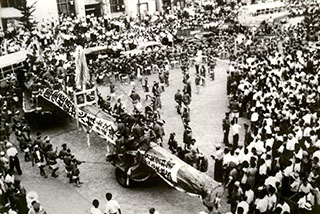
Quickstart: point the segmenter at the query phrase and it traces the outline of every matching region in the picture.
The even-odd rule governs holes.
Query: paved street
[[[60,148],[62,143],[67,143],[78,159],[88,161],[80,166],[82,187],[78,188],[69,184],[64,172],[62,162],[59,170],[60,176],[56,179],[49,176],[47,179],[41,177],[37,167],[32,167],[30,163],[26,163],[21,159],[24,173],[21,178],[23,183],[28,191],[34,190],[38,192],[40,196],[40,200],[49,213],[59,213],[74,214],[86,213],[91,206],[91,202],[94,198],[98,198],[101,203],[101,208],[104,207],[105,201],[104,197],[105,193],[109,191],[113,193],[115,198],[121,205],[123,212],[127,214],[142,213],[148,213],[149,207],[156,207],[159,212],[171,214],[180,213],[198,213],[202,210],[206,210],[200,199],[188,195],[172,188],[158,177],[150,179],[148,182],[141,184],[129,189],[121,187],[117,182],[115,177],[114,168],[110,163],[105,162],[106,143],[96,135],[92,133],[91,144],[91,148],[87,147],[85,133],[77,129],[74,121],[67,119],[64,123],[56,125],[52,124],[46,127],[42,125],[41,130],[44,136],[49,135],[54,146]],[[226,82],[226,70],[228,65],[226,62],[218,61],[216,69],[216,79],[212,82],[207,76],[207,83],[205,87],[201,87],[200,94],[195,94],[194,77],[194,69],[191,70],[190,74],[193,86],[193,91],[191,109],[191,126],[200,151],[209,157],[209,166],[208,175],[213,177],[213,161],[209,156],[214,153],[214,148],[216,144],[220,144],[222,140],[221,122],[227,109]],[[176,90],[184,88],[183,87],[181,70],[175,69],[170,74],[170,85],[162,95],[162,99],[163,107],[161,111],[163,119],[166,121],[165,127],[166,135],[165,142],[167,142],[170,132],[175,132],[177,137],[178,142],[182,144],[182,138],[183,128],[180,116],[176,113],[175,104],[173,97]],[[123,92],[127,92],[131,89],[131,85],[118,85],[117,94],[126,97]],[[99,89],[105,97],[109,92],[108,86],[100,86]],[[143,99],[144,97],[141,87],[137,85],[136,89]],[[157,78],[155,74],[149,77],[150,84]],[[228,206],[224,199],[223,206],[227,212]],[[46,172],[50,173],[49,168]]]

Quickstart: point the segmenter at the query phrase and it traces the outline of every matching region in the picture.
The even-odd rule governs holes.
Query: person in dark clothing
[[[48,151],[47,149],[47,161],[50,169],[51,167],[52,171],[52,177],[58,177],[58,174],[56,174],[57,170],[59,169],[57,161],[58,155],[57,156],[56,151],[53,150],[52,145],[53,144],[49,144],[47,147]]]
[[[69,183],[72,183],[72,158],[73,158],[71,152],[71,150],[69,149],[67,150],[68,154],[64,156],[63,162],[64,162],[66,174],[69,179]]]
[[[187,128],[186,126],[183,134],[183,142],[185,145],[185,149],[190,149],[190,145],[192,144],[192,132],[191,128],[187,126]]]
[[[229,139],[228,141],[229,136],[230,128],[229,113],[227,113],[229,112],[225,113],[225,117],[222,122],[222,127],[224,135],[223,141],[226,146],[230,145],[229,144]]]
[[[178,145],[177,141],[175,139],[175,135],[177,135],[173,132],[169,134],[171,135],[170,136],[168,141],[169,149],[173,154],[177,153]]]
[[[72,181],[74,182],[75,186],[80,187],[81,182],[80,181],[80,171],[78,167],[82,162],[83,164],[83,162],[78,160],[74,157],[73,156],[71,165]]]
[[[251,134],[249,127],[249,126],[248,124],[244,124],[245,134],[244,145],[245,147],[248,146],[252,139]]]
[[[37,145],[35,145],[33,149],[33,153],[32,154],[34,162],[36,163],[39,168],[40,171],[40,175],[46,178],[47,178],[47,176],[44,170],[45,164],[45,159],[43,154],[40,150],[40,147]]]
[[[68,149],[66,144],[64,144],[66,143],[62,144],[62,149],[60,151],[58,157],[59,155],[59,158],[63,160],[64,158],[64,156],[68,155]]]
[[[216,152],[215,156],[211,155],[211,157],[215,160],[214,171],[214,180],[215,180],[222,183],[223,181],[224,172],[223,165],[223,152],[220,146],[216,146]]]
[[[177,106],[176,106],[178,114],[181,114],[181,107],[183,99],[183,97],[179,89],[178,89],[174,97],[174,99],[177,104]]]
[[[9,159],[9,170],[12,171],[13,171],[15,167],[16,169],[18,174],[21,175],[22,175],[21,167],[20,166],[20,162],[18,156],[18,152],[16,148],[14,147],[13,146],[9,141],[6,146],[7,146],[8,150],[7,148],[7,155]]]
[[[15,206],[18,211],[19,214],[27,214],[28,212],[26,197],[26,191],[24,187],[21,184],[20,180],[15,180],[13,185],[14,191],[14,196],[13,194],[14,202]]]

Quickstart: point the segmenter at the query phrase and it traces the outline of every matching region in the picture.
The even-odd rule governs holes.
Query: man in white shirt
[[[281,214],[284,214],[282,213],[286,212],[290,213],[290,206],[284,201],[283,197],[279,197],[278,200],[279,200],[277,206],[275,207],[280,207],[281,209]]]
[[[116,200],[112,199],[112,194],[110,193],[106,193],[106,199],[107,201],[105,210],[104,214],[121,214],[121,211],[120,206],[118,202]]]
[[[235,214],[248,214],[249,210],[249,206],[247,202],[246,201],[242,201],[238,203],[237,208]]]
[[[241,126],[233,121],[231,123],[231,131],[233,138],[233,145],[234,151],[237,147],[238,148],[239,137],[239,133],[241,128]]]

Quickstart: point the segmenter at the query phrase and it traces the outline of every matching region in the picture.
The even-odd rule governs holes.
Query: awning
[[[0,69],[5,67],[13,65],[24,61],[27,57],[27,52],[24,50],[22,50],[17,52],[5,55],[0,57]]]
[[[0,8],[0,17],[3,18],[7,18],[5,19],[12,18],[19,18],[23,17],[23,16],[20,10],[17,9],[12,7],[7,7],[5,8]]]

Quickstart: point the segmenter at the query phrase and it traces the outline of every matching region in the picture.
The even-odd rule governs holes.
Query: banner
[[[96,116],[81,110],[82,109],[78,109],[78,115],[79,123],[80,123],[88,127],[112,143],[115,144],[114,137],[110,131],[115,129],[115,126],[113,122],[106,120],[105,119],[96,117]],[[40,95],[48,101],[52,103],[70,115],[71,117],[76,118],[76,108],[74,104],[70,98],[62,91],[54,90],[47,88],[43,89],[42,88]]]

